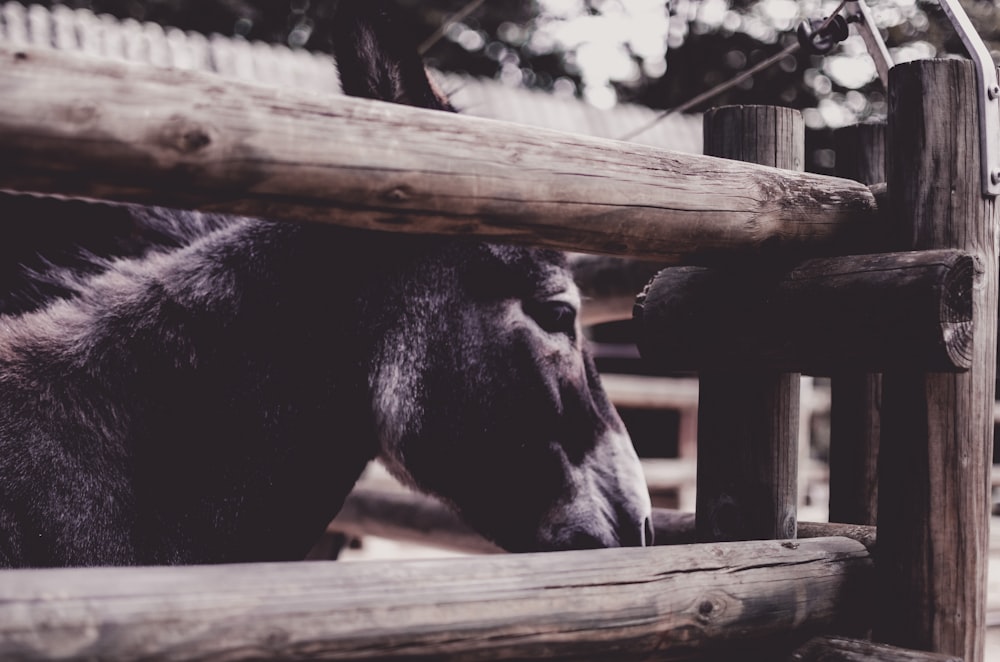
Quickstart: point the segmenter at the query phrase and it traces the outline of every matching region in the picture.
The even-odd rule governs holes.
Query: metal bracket
[[[997,69],[987,48],[957,0],[939,0],[942,8],[955,28],[970,56],[976,69],[979,113],[980,147],[983,193],[986,197],[1000,195],[1000,85],[998,81]]]
[[[884,41],[875,23],[870,10],[864,0],[849,0],[846,4],[846,13],[849,23],[853,23],[864,42],[868,52],[874,62],[878,75],[885,89],[888,90],[888,73],[893,64],[892,58]]]

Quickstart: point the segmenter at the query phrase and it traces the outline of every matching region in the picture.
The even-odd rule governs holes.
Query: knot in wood
[[[63,110],[62,114],[67,122],[82,127],[91,124],[98,120],[100,116],[100,112],[97,106],[91,103],[82,103],[70,105]]]
[[[194,152],[199,150],[211,143],[211,138],[207,133],[200,129],[193,129],[183,134],[181,142],[182,150],[186,152]]]
[[[405,186],[398,186],[386,191],[383,197],[386,201],[394,203],[404,203],[412,197],[412,193]]]
[[[159,137],[159,144],[166,149],[182,154],[192,154],[203,150],[212,143],[212,138],[208,130],[198,123],[194,122],[182,117],[174,117],[166,123]]]
[[[706,625],[721,618],[726,606],[727,601],[724,595],[710,594],[701,598],[697,604],[696,609],[697,614],[696,619],[701,625]]]

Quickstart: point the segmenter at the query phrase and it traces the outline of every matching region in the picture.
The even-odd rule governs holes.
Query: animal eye
[[[542,301],[538,302],[531,302],[525,305],[526,311],[544,331],[551,333],[561,333],[571,336],[575,336],[576,324],[576,309],[570,304],[563,301]]]

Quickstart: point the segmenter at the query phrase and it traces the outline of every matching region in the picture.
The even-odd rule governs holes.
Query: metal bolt
[[[990,173],[990,178],[992,185],[996,185],[1000,184],[1000,168],[993,168]]]
[[[994,85],[988,88],[988,97],[991,101],[997,99],[1000,94],[1000,86]]]

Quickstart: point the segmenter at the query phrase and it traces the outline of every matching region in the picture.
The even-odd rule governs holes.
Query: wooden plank
[[[880,373],[868,371],[838,371],[831,381],[830,481],[829,518],[837,522],[875,525],[877,513],[877,464],[881,418],[882,377]],[[835,133],[837,175],[868,184],[885,182],[885,123],[846,126]]]
[[[29,570],[0,572],[0,659],[76,658],[125,660],[360,659],[448,660],[453,659],[671,660],[788,642],[811,632],[854,629],[870,583],[871,561],[862,544],[841,537],[805,541],[615,549],[438,560],[349,563],[301,563],[146,568]]]
[[[896,236],[906,249],[955,248],[969,252],[976,259],[977,275],[973,296],[975,335],[971,370],[963,375],[888,370],[883,377],[882,435],[879,466],[879,600],[876,638],[894,645],[960,656],[969,662],[983,661],[993,416],[997,339],[997,200],[982,197],[975,78],[969,61],[937,60],[898,64],[890,73],[887,175]]]
[[[807,260],[786,273],[763,277],[756,271],[699,267],[675,267],[659,271],[636,301],[635,314],[638,344],[642,357],[663,371],[721,370],[742,367],[758,367],[826,375],[849,369],[876,370],[901,366],[941,371],[962,371],[970,366],[972,338],[972,285],[975,268],[973,257],[958,250],[872,254]]]
[[[696,506],[698,539],[704,542],[713,541],[795,537],[797,516],[797,473],[800,375],[769,369],[737,369],[733,370],[717,369],[700,373]],[[714,109],[705,115],[705,153],[719,156],[745,159],[773,166],[801,170],[804,160],[804,125],[798,110],[766,106],[730,107]]]
[[[223,80],[200,72],[162,69],[6,45],[0,46],[0,188],[45,192],[229,212],[283,220],[308,220],[390,231],[468,235],[590,252],[632,255],[677,262],[728,254],[816,254],[856,252],[869,245],[877,207],[870,189],[855,182],[692,155],[360,99],[319,95]]]
[[[868,641],[834,636],[822,636],[811,639],[788,658],[788,662],[962,662],[961,658],[953,656],[898,648]]]

